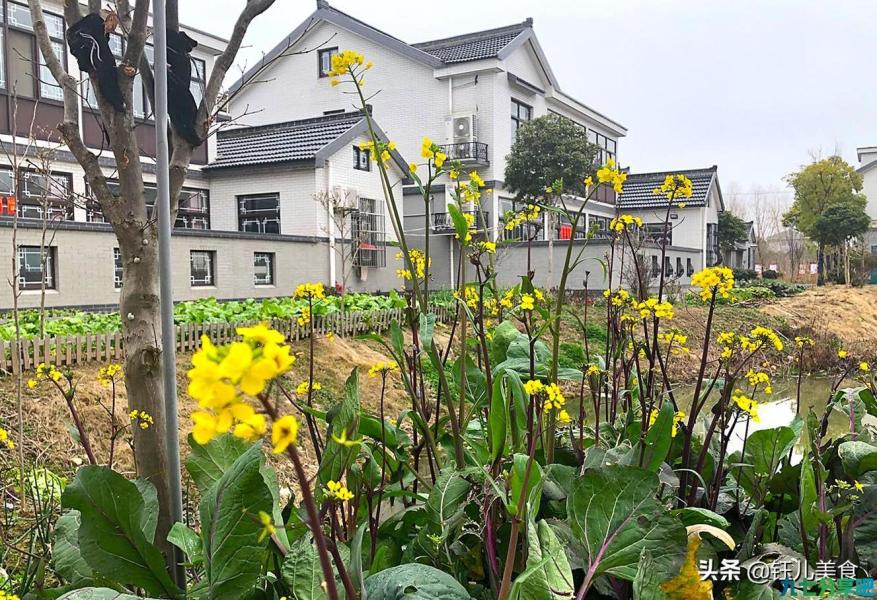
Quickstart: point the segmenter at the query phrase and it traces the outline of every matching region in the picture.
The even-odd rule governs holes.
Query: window
[[[254,285],[274,285],[274,271],[275,253],[257,252],[254,255]]]
[[[362,149],[357,146],[353,146],[354,156],[354,169],[365,171],[370,171],[370,149]]]
[[[0,88],[6,88],[6,71],[5,58],[6,54],[5,41],[5,31],[0,27]]]
[[[693,275],[694,273],[694,267],[691,258],[687,258],[686,261],[686,273],[689,277]]]
[[[190,254],[190,279],[192,287],[215,286],[215,251],[192,250]]]
[[[666,241],[666,245],[672,245],[672,228],[669,224],[661,223],[645,223],[641,230],[643,234],[643,240],[649,242],[661,245]]]
[[[677,257],[676,260],[676,272],[677,276],[683,276],[684,274],[682,259],[681,257]]]
[[[608,137],[593,130],[588,130],[588,141],[597,146],[599,150],[596,158],[596,162],[601,165],[605,164],[609,158],[615,160],[617,152],[617,145],[616,141]]]
[[[238,196],[238,203],[239,231],[258,233],[280,233],[280,216],[279,193]]]
[[[56,289],[55,265],[56,247],[43,247],[41,252],[40,246],[18,246],[18,281],[20,290],[40,290],[45,282],[45,289]]]
[[[210,230],[209,190],[190,188],[184,188],[180,191],[177,216],[174,224],[174,228],[185,229]],[[93,199],[89,199],[86,203],[86,220],[90,222],[103,223],[107,222],[102,213],[99,203]],[[144,183],[144,198],[147,209],[147,216],[152,218],[157,197],[157,189],[154,183]],[[114,194],[120,194],[120,184],[116,181],[107,181],[107,185]]]
[[[9,49],[9,56],[14,59],[8,61],[10,69],[10,83],[19,97],[28,98],[39,97],[43,99],[63,101],[63,91],[54,79],[38,49],[33,31],[33,24],[29,8],[25,5],[9,2],[7,16]],[[66,67],[66,52],[64,42],[65,26],[63,17],[50,13],[45,13],[45,22],[54,52]]]
[[[666,256],[664,258],[664,271],[665,277],[672,277],[674,273],[672,266],[670,257]]]
[[[184,189],[180,192],[177,215],[174,226],[177,228],[201,230],[210,230],[209,194],[207,190]]]
[[[660,273],[659,262],[659,258],[655,255],[651,255],[651,277],[657,277]]]
[[[196,106],[200,106],[201,101],[203,97],[206,84],[206,63],[204,60],[196,58],[191,58],[192,66],[192,72],[190,86],[190,90],[195,100]]]
[[[513,143],[515,142],[518,129],[526,122],[532,120],[532,107],[522,103],[512,98],[511,103],[511,139]]]
[[[40,173],[25,171],[21,177],[17,204],[19,217],[52,220],[73,220],[73,203],[71,195],[71,176],[66,174],[52,174],[47,176]]]
[[[707,226],[707,241],[706,239],[707,247],[706,249],[707,253],[707,266],[715,266],[719,261],[718,229],[717,223],[708,223]]]
[[[354,245],[353,264],[360,267],[371,267],[378,268],[386,266],[386,249],[384,231],[383,203],[374,199],[360,198],[358,211],[352,215],[352,237]]]
[[[123,266],[120,248],[114,248],[113,252],[114,270],[114,289],[121,289],[123,278]]]
[[[610,220],[608,217],[589,215],[588,218],[588,236],[594,239],[609,239],[611,236],[611,232],[609,228]]]
[[[332,56],[337,55],[339,51],[337,47],[318,50],[318,61],[319,77],[327,77],[329,72],[332,68],[331,63]]]

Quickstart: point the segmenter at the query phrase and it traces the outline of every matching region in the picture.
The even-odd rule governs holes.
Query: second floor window
[[[511,139],[513,144],[516,139],[518,129],[525,123],[532,119],[533,111],[532,107],[516,100],[512,98],[511,103]]]
[[[192,287],[215,286],[215,252],[211,251],[197,250],[192,250],[190,254],[190,281]]]
[[[326,77],[331,69],[332,68],[331,63],[332,56],[339,54],[337,46],[332,48],[326,48],[318,51],[318,61],[319,77]]]
[[[208,190],[192,188],[183,188],[179,194],[177,216],[174,224],[174,228],[187,229],[206,230],[210,229],[210,217],[209,194]],[[107,223],[97,199],[90,198],[85,202],[86,214],[86,221],[96,223]],[[157,194],[156,184],[145,183],[143,187],[144,197],[148,217],[153,217]],[[107,181],[107,185],[113,193],[119,194],[121,189],[118,181]]]
[[[9,66],[9,81],[7,82],[4,72],[0,77],[0,83],[5,89],[14,89],[19,98],[38,98],[57,101],[63,101],[63,93],[48,68],[38,48],[33,30],[33,23],[28,5],[8,1],[6,15],[0,13],[0,17],[4,16],[8,29],[0,38],[0,66]],[[66,68],[66,53],[64,40],[65,26],[62,16],[46,12],[44,16],[51,43],[55,53]]]
[[[279,193],[238,196],[238,211],[239,231],[258,233],[280,233],[280,216]]]
[[[602,165],[606,163],[609,158],[616,159],[617,151],[617,145],[616,141],[608,137],[593,130],[588,130],[588,138],[589,142],[597,146],[598,150],[596,160],[597,164]]]
[[[354,160],[354,169],[365,171],[370,171],[370,149],[362,149],[357,146],[353,146]]]
[[[56,247],[27,246],[18,246],[18,282],[20,290],[41,290],[44,283],[46,289],[56,289],[56,273],[55,269]]]

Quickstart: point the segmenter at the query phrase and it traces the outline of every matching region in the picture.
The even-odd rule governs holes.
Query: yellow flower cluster
[[[525,293],[521,295],[521,301],[520,306],[522,310],[527,311],[532,311],[535,307],[535,297],[531,294]]]
[[[618,194],[623,193],[623,185],[627,178],[628,174],[620,172],[619,168],[614,159],[609,158],[604,166],[598,169],[596,174],[599,182],[604,183],[611,184],[614,190]]]
[[[687,414],[683,411],[678,411],[674,413],[671,432],[671,437],[676,437],[679,424],[685,420]],[[650,430],[654,426],[659,414],[659,410],[655,409],[650,414],[648,426]]]
[[[734,278],[732,270],[726,267],[716,266],[718,267],[709,267],[693,275],[691,281],[692,287],[701,288],[699,294],[702,300],[706,301],[710,301],[715,293],[717,297],[730,298],[730,292],[734,285]]]
[[[397,362],[393,360],[385,362],[379,362],[375,364],[369,369],[368,374],[369,378],[375,378],[379,375],[389,374],[400,370]]]
[[[7,592],[0,590],[0,600],[20,600],[20,597],[18,595]]]
[[[293,295],[294,298],[303,299],[326,299],[325,289],[322,283],[305,283],[297,286]]]
[[[377,162],[379,156],[381,161],[381,162],[385,164],[390,161],[392,154],[391,154],[396,148],[396,143],[391,141],[387,142],[378,141],[377,143],[373,141],[367,141],[357,144],[361,151],[368,151],[368,155],[372,161]],[[412,163],[409,168],[413,166],[415,171],[417,166]]]
[[[848,354],[849,353],[845,350],[842,349],[837,351],[837,354],[838,358],[843,359],[847,358]]]
[[[332,56],[331,61],[331,68],[327,73],[330,83],[333,87],[339,85],[343,76],[350,75],[361,87],[364,83],[363,72],[372,68],[373,62],[366,62],[362,54],[351,50],[345,50]]]
[[[426,277],[427,262],[426,255],[421,250],[415,249],[409,249],[409,258],[418,279],[422,279]],[[406,267],[397,269],[397,276],[404,280],[413,280],[412,271]],[[400,251],[395,254],[396,260],[403,260],[404,254]],[[430,257],[428,261],[428,266],[432,268],[432,258]]]
[[[802,348],[806,346],[813,346],[815,342],[812,338],[800,336],[795,336],[795,343],[798,348]]]
[[[610,221],[609,230],[617,233],[621,233],[635,226],[635,227],[639,228],[643,226],[643,220],[639,217],[635,217],[629,214],[623,214],[618,217],[614,218]]]
[[[0,427],[0,446],[3,446],[10,450],[16,448],[6,429]]]
[[[674,175],[667,175],[662,185],[654,189],[653,193],[657,195],[662,195],[668,198],[668,200],[677,200],[680,198],[691,198],[693,191],[693,186],[691,180],[683,174],[678,174]],[[684,203],[679,206],[684,209]]]
[[[260,543],[276,533],[276,528],[273,522],[272,516],[262,510],[257,513],[262,527],[257,542]]]
[[[868,362],[860,362],[859,365],[859,370],[863,372],[869,372],[870,370],[870,366]]]
[[[523,386],[526,393],[531,396],[540,396],[544,398],[543,408],[546,413],[553,409],[563,409],[566,401],[559,387],[556,383],[545,385],[539,380],[528,380]]]
[[[673,319],[673,305],[667,301],[660,301],[654,297],[650,297],[646,301],[635,304],[635,308],[639,311],[641,318],[646,318],[652,315],[659,319]]]
[[[631,302],[631,297],[628,291],[624,289],[619,289],[613,293],[608,289],[603,291],[603,296],[611,302],[612,306],[620,308]]]
[[[462,241],[463,244],[467,244],[472,241],[472,236],[476,219],[474,214],[468,212],[462,214],[466,222],[467,226],[465,237]],[[455,233],[455,238],[460,240],[460,236],[459,233]]]
[[[739,390],[735,390],[735,394],[732,396],[732,400],[737,407],[744,413],[748,414],[752,421],[757,423],[761,421],[758,412],[759,403]]]
[[[687,346],[688,338],[689,337],[674,330],[658,333],[658,340],[670,347],[672,354],[676,355],[689,353],[691,351]]]
[[[275,421],[272,427],[272,439],[273,453],[278,454],[282,453],[291,445],[296,444],[299,425],[297,419],[291,415],[286,415]]]
[[[145,411],[134,409],[129,414],[129,418],[137,424],[141,429],[145,430],[154,425],[154,420],[152,416]]]
[[[328,497],[342,502],[351,500],[354,496],[341,482],[329,481],[326,486],[325,491]]]
[[[763,390],[765,394],[772,394],[772,387],[769,375],[768,373],[761,371],[756,371],[750,368],[745,376],[750,385],[753,387],[760,385],[764,386]]]
[[[757,326],[750,331],[750,336],[754,339],[760,341],[765,344],[771,344],[777,352],[782,351],[785,346],[775,331],[769,328],[761,326]]]
[[[476,204],[480,201],[482,195],[481,190],[485,185],[484,181],[476,171],[471,171],[469,174],[469,180],[466,184],[461,184],[459,189],[461,201]]]
[[[98,371],[97,381],[103,385],[109,386],[111,382],[115,381],[117,376],[122,373],[122,368],[120,364],[113,363],[103,367]]]
[[[433,160],[437,169],[441,169],[444,163],[447,159],[447,154],[442,151],[440,147],[436,144],[428,137],[424,137],[422,141],[421,152],[422,157],[429,160]]]
[[[528,204],[527,207],[507,218],[505,222],[505,229],[510,231],[525,223],[533,222],[539,220],[541,209],[538,205],[532,204]]]
[[[478,244],[478,250],[481,252],[486,252],[489,254],[495,254],[497,246],[495,242],[489,241],[480,241]]]
[[[311,311],[309,306],[302,307],[299,315],[297,318],[297,322],[299,326],[303,327],[307,325],[311,322]]]
[[[28,380],[27,385],[29,389],[34,389],[40,380],[48,379],[57,382],[63,377],[63,374],[52,365],[47,365],[42,362],[38,364],[34,377]]]
[[[600,367],[594,364],[590,364],[586,371],[586,376],[590,377],[597,376],[601,375],[602,371]]]
[[[242,395],[257,396],[264,391],[271,380],[288,371],[295,361],[282,334],[269,328],[264,323],[253,327],[241,327],[236,330],[244,339],[221,347],[214,346],[206,335],[201,337],[201,347],[192,358],[193,368],[186,373],[189,380],[188,394],[198,402],[201,409],[192,414],[194,425],[192,433],[197,443],[204,444],[233,427],[235,436],[250,440],[258,439],[266,432],[266,423],[264,415],[256,414],[253,408],[242,400]]]
[[[322,386],[319,382],[315,382],[310,386],[308,381],[303,381],[297,385],[296,390],[296,394],[300,396],[304,396],[311,392],[316,391],[322,390]]]

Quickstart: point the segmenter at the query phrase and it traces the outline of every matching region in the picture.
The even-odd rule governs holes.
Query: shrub
[[[769,270],[764,270],[762,273],[762,278],[765,279],[777,279],[781,276],[779,272],[774,270],[768,269]]]

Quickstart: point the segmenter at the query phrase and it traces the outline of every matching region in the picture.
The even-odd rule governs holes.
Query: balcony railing
[[[446,232],[455,230],[454,224],[452,218],[449,213],[443,212],[432,214],[432,221],[433,231],[438,232]],[[472,214],[475,218],[475,226],[477,230],[484,230],[484,220],[482,220],[482,213],[479,211],[465,211],[465,214]],[[484,219],[489,222],[488,213],[484,213]]]
[[[485,166],[489,165],[488,152],[488,144],[479,142],[464,142],[460,143],[447,144],[441,146],[442,151],[447,155],[450,160],[458,160],[466,164],[480,165]]]

